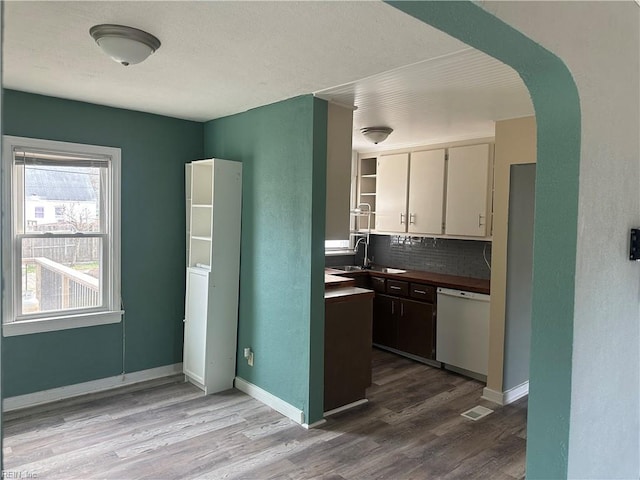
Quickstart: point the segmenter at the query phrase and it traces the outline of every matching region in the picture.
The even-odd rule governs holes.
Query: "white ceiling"
[[[357,130],[365,126],[388,125],[395,129],[383,148],[475,136],[493,135],[493,120],[534,114],[527,92],[515,71],[382,2],[176,1],[31,2],[9,1],[5,3],[3,58],[3,87],[13,89],[201,121],[222,117],[299,95],[311,93],[358,107],[354,116],[354,148],[369,148]],[[124,67],[104,56],[88,34],[91,26],[102,23],[124,24],[145,30],[160,38],[162,47],[142,64]]]

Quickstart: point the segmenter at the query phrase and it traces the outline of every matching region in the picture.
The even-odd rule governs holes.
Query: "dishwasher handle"
[[[437,290],[437,294],[440,295],[449,296],[464,299],[469,299],[486,302],[490,302],[490,295],[453,289],[439,287]]]

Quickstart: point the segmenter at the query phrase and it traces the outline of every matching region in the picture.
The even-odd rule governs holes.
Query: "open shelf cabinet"
[[[187,228],[188,239],[187,246],[188,257],[186,287],[183,372],[188,380],[209,394],[232,388],[235,372],[239,283],[242,165],[238,162],[216,159],[191,161],[185,185],[189,187],[186,197],[188,207]]]

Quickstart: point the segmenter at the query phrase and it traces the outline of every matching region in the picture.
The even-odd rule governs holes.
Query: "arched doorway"
[[[575,274],[575,259],[577,232],[581,118],[577,88],[567,68],[559,58],[481,8],[469,2],[392,2],[388,3],[422,21],[496,58],[515,69],[520,75],[528,88],[535,108],[537,121],[537,158],[533,301],[527,458],[527,475],[533,478],[566,478],[570,412]]]

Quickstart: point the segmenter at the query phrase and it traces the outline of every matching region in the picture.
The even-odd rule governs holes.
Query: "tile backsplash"
[[[440,238],[428,238],[397,235],[370,235],[369,257],[375,264],[386,266],[477,278],[490,279],[490,270],[486,263],[491,263],[491,242]],[[361,254],[355,257],[357,263],[361,262],[362,258]]]

